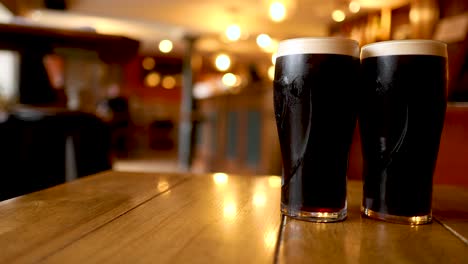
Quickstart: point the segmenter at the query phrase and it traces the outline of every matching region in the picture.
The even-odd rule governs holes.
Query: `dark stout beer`
[[[437,157],[446,108],[446,46],[442,42],[413,40],[414,41],[393,41],[371,44],[364,47],[361,54],[363,83],[362,102],[359,117],[364,163],[363,174],[364,186],[363,209],[364,214],[371,217],[389,221],[416,224],[431,222],[432,179]]]
[[[327,222],[343,220],[346,216],[346,175],[349,149],[356,120],[356,96],[359,65],[357,42],[346,39],[329,38],[317,39],[307,38],[288,40],[280,43],[276,63],[274,86],[274,106],[283,163],[283,176],[281,209],[284,214],[297,218],[312,221]]]

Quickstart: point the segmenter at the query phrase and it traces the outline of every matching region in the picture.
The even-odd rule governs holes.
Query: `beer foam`
[[[447,57],[447,45],[443,42],[431,40],[398,40],[396,41],[385,41],[369,44],[364,46],[361,51],[361,59],[372,57],[382,56],[399,55],[432,55],[436,56]]]
[[[342,38],[325,37],[323,38],[302,38],[290,39],[282,41],[279,44],[277,53],[277,57],[288,55],[299,54],[332,54],[347,55],[359,58],[359,46],[358,42],[350,39]]]

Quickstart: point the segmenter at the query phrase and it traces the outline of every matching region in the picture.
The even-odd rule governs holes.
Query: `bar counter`
[[[0,263],[273,263],[465,263],[468,259],[468,189],[451,186],[435,186],[433,202],[434,220],[432,224],[417,226],[394,224],[363,218],[359,212],[362,184],[358,181],[348,181],[348,219],[343,222],[326,224],[297,221],[281,216],[279,206],[281,179],[276,176],[258,176],[215,174],[199,174],[131,173],[108,171],[38,192],[0,202]]]

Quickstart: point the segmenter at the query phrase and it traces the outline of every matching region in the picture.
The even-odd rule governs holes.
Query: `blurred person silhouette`
[[[102,102],[98,104],[97,111],[97,115],[107,122],[111,131],[112,138],[111,143],[111,147],[114,154],[119,158],[123,158],[128,157],[130,129],[131,121],[130,116],[128,99],[122,95],[119,85],[115,84],[111,84],[107,90],[107,97]]]

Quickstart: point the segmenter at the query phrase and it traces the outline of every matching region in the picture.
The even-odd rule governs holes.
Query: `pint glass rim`
[[[372,43],[365,45],[361,48],[361,59],[372,57],[388,56],[397,55],[430,55],[443,57],[448,58],[447,49],[447,44],[441,41],[436,40],[414,39],[411,40],[396,40],[384,41]]]
[[[277,53],[277,58],[288,55],[305,54],[329,54],[346,55],[354,57],[359,58],[359,45],[358,41],[352,39],[340,37],[305,37],[301,38],[295,38],[283,40],[279,42]]]

